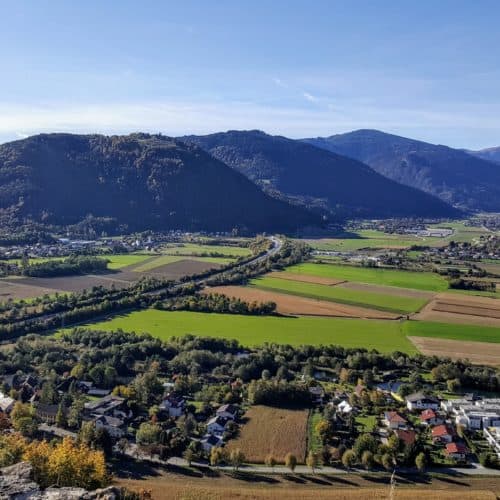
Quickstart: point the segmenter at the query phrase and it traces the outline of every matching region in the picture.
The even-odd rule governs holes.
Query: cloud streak
[[[231,129],[262,129],[270,133],[286,135],[294,138],[340,133],[359,128],[376,128],[425,140],[463,147],[484,147],[489,143],[455,144],[450,138],[456,137],[458,131],[469,131],[479,138],[492,131],[500,137],[500,125],[498,121],[498,109],[463,108],[458,111],[403,108],[392,109],[353,103],[334,106],[326,102],[324,106],[313,107],[268,105],[245,101],[182,102],[172,101],[151,101],[149,102],[78,105],[59,103],[35,107],[17,106],[0,102],[0,141],[12,140],[29,135],[45,132],[61,132],[119,134],[141,131],[154,133],[161,132],[168,135],[202,134]]]

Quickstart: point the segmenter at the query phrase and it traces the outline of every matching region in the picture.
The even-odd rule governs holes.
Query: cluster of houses
[[[230,423],[235,423],[239,417],[240,413],[240,410],[238,406],[233,404],[224,404],[216,410],[216,415],[207,422],[206,428],[207,432],[200,441],[202,447],[205,452],[210,452],[214,446],[222,446],[224,443],[224,435]]]

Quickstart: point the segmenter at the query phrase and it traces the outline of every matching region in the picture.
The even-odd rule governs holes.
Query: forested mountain
[[[474,150],[467,150],[466,152],[472,155],[486,160],[495,162],[500,164],[500,147],[491,147],[493,148],[488,148],[480,150],[472,151]]]
[[[455,216],[458,212],[442,201],[421,191],[399,184],[382,176],[363,163],[302,142],[279,136],[271,136],[259,131],[231,131],[204,136],[185,136],[182,140],[197,144],[214,156],[242,173],[275,196],[284,196],[296,199],[310,206],[322,206],[328,210],[350,216],[377,217],[410,216]]]
[[[245,177],[192,144],[187,144],[172,138],[142,134],[119,136],[55,134],[43,134],[0,145],[0,217],[5,225],[28,218],[35,222],[60,225],[73,224],[88,216],[113,218],[121,228],[127,230],[154,229],[158,230],[177,229],[222,231],[237,228],[243,231],[293,231],[298,227],[318,224],[319,218],[303,209],[272,198],[263,192]]]
[[[386,177],[406,185],[417,188],[439,197],[445,201],[459,207],[490,211],[500,211],[500,168],[495,164],[462,151],[444,146],[431,144],[389,134],[375,130],[359,130],[353,132],[322,138],[304,139],[304,142],[362,161]]]

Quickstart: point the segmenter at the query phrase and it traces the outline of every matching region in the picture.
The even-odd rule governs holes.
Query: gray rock
[[[0,500],[117,500],[119,497],[119,490],[113,486],[89,492],[83,488],[69,487],[58,488],[50,487],[45,490],[41,490],[38,484],[31,479],[32,473],[32,465],[28,462],[21,462],[12,466],[0,469]]]

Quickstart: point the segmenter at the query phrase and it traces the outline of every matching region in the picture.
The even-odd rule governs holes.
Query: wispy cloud
[[[283,88],[288,88],[288,85],[284,81],[279,78],[272,78],[273,83],[277,86]]]
[[[120,134],[141,131],[154,133],[161,132],[168,135],[202,134],[231,129],[261,129],[273,134],[280,134],[295,138],[339,133],[360,128],[375,128],[421,139],[461,147],[483,147],[497,144],[500,133],[500,125],[497,118],[500,109],[473,106],[450,109],[397,108],[389,109],[367,104],[341,102],[334,106],[326,101],[324,106],[291,106],[267,105],[246,101],[215,101],[195,102],[155,101],[148,102],[77,105],[58,103],[35,107],[14,105],[0,102],[0,141],[14,140],[29,135],[45,132],[62,132]],[[465,133],[473,139],[465,144],[457,143],[456,138]]]
[[[317,101],[318,103],[318,99],[317,97],[313,95],[308,92],[303,92],[303,97],[310,102],[316,103]]]

